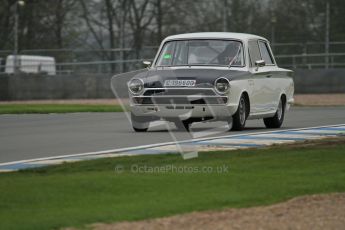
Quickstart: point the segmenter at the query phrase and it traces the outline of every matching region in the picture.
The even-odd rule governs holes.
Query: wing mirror
[[[257,60],[256,62],[255,60],[256,71],[260,68],[258,67],[262,67],[266,65],[265,61],[263,60]]]
[[[143,64],[145,68],[149,68],[151,65],[151,61],[143,61]]]

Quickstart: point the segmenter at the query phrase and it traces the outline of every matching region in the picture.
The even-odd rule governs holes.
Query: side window
[[[267,64],[272,64],[270,65],[274,64],[273,61],[272,56],[268,47],[268,44],[266,42],[260,41],[259,40],[259,45],[262,58],[265,62]]]
[[[248,42],[249,53],[251,66],[254,67],[255,65],[255,61],[261,60],[260,50],[259,49],[257,40],[252,40]]]

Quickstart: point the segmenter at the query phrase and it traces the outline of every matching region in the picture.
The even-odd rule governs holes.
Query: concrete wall
[[[67,99],[100,98],[114,98],[113,94],[110,88],[110,83],[111,75],[105,75],[90,74],[86,75],[59,75],[55,76],[26,74],[16,76],[6,75],[0,75],[0,100],[20,100],[43,99]],[[296,70],[294,79],[295,83],[295,92],[300,94],[303,93],[345,93],[345,69],[315,69],[311,70],[303,69]]]
[[[111,75],[98,75],[94,74],[90,75],[58,75],[54,76],[44,75],[22,74],[17,76],[5,75],[0,75],[0,100],[19,100],[42,99],[57,99],[100,98],[114,98],[110,88],[110,83]]]
[[[314,69],[310,70],[306,69],[296,69],[294,78],[295,88],[295,92],[300,94],[313,93],[345,93],[345,69]]]

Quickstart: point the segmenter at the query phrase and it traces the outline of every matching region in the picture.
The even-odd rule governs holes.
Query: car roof
[[[189,33],[173,35],[165,38],[164,41],[180,39],[204,39],[208,38],[215,39],[213,38],[222,39],[236,39],[246,41],[252,39],[260,39],[268,41],[263,37],[257,36],[257,35],[242,33],[222,32],[200,32],[198,33]]]

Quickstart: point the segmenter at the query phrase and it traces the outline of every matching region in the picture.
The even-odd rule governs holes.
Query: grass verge
[[[11,173],[0,174],[0,222],[3,229],[54,229],[69,226],[81,227],[91,223],[144,219],[202,210],[265,205],[285,200],[296,196],[320,193],[345,192],[345,138],[337,140],[317,142],[294,146],[275,146],[267,149],[215,152],[201,153],[198,158],[190,160],[184,160],[178,155],[141,156],[104,159],[65,164],[56,166]]]
[[[101,105],[79,104],[2,104],[0,107],[0,114],[36,114],[59,113],[63,113],[84,112],[121,112],[123,111],[120,105]]]

